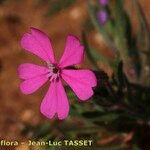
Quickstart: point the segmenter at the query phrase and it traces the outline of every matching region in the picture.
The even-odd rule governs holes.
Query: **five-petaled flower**
[[[30,94],[34,92],[42,86],[46,81],[50,81],[50,86],[47,93],[44,98],[41,104],[40,109],[41,113],[47,117],[51,119],[57,114],[59,119],[64,119],[68,116],[69,110],[69,104],[65,90],[62,84],[63,79],[72,89],[80,100],[86,100],[90,98],[93,94],[93,87],[95,87],[97,83],[96,78],[93,72],[89,70],[85,69],[69,69],[69,67],[76,64],[80,64],[83,60],[84,53],[84,49],[83,45],[81,45],[79,40],[75,37],[71,35],[67,36],[66,45],[63,54],[58,64],[56,61],[54,55],[52,46],[50,41],[47,35],[41,31],[35,28],[31,28],[31,33],[25,33],[21,40],[21,46],[26,50],[36,55],[42,59],[46,62],[47,66],[41,66],[29,63],[21,64],[18,69],[18,73],[20,78],[24,80],[20,85],[21,91],[25,94]]]

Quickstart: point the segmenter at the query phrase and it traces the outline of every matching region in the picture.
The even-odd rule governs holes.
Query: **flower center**
[[[53,69],[53,73],[56,74],[59,72],[59,69],[55,67]]]
[[[49,81],[53,81],[58,80],[58,79],[60,75],[60,70],[56,65],[49,63],[47,63],[48,69],[49,69],[48,78],[51,80]]]

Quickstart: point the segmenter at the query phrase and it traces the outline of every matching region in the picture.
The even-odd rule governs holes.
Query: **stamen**
[[[59,78],[60,72],[59,67],[58,69],[55,65],[48,62],[47,65],[49,69],[48,78],[51,80],[49,81],[57,80]]]

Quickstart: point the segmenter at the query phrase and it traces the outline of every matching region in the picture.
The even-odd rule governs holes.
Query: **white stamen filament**
[[[50,80],[51,81],[57,80],[58,77],[59,79],[60,71],[55,65],[48,62],[47,64],[49,71],[48,75],[47,76]],[[54,72],[54,70],[59,70],[56,72]]]

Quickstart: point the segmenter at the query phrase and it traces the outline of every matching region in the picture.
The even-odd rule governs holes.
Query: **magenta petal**
[[[47,35],[41,31],[37,29],[33,28],[31,28],[31,33],[25,33],[21,40],[21,44],[22,48],[23,48],[28,51],[38,56],[47,62],[55,63],[53,62],[55,62],[54,58],[53,49],[50,41]]]
[[[22,92],[22,93],[26,94],[30,94],[34,92],[42,86],[48,79],[46,76],[47,75],[43,75],[35,77],[34,77],[30,79],[28,79],[24,81],[20,84],[20,88]]]
[[[97,83],[96,80],[96,78],[93,72],[89,70],[70,70],[64,69],[62,72],[62,77],[69,85],[73,90],[75,93],[79,98],[79,99],[83,100],[87,100],[88,99],[93,95],[93,91],[92,87],[95,87]]]
[[[59,66],[63,68],[64,67],[73,65],[78,64],[79,64],[83,61],[84,53],[84,48],[80,43],[79,39],[75,37],[70,35],[70,36],[67,37],[66,44],[65,48],[64,53],[61,59],[60,58]]]
[[[51,82],[51,84],[46,95],[45,96],[41,104],[41,105],[40,109],[42,114],[51,119],[52,118],[54,117],[55,113],[57,113],[60,120],[64,119],[68,116],[69,110],[69,105],[67,97],[63,86],[62,85],[61,81],[60,80],[56,82]]]
[[[21,64],[18,68],[18,74],[21,79],[29,79],[37,76],[41,76],[40,75],[48,73],[48,69],[46,67],[33,64],[27,63],[23,64]]]

